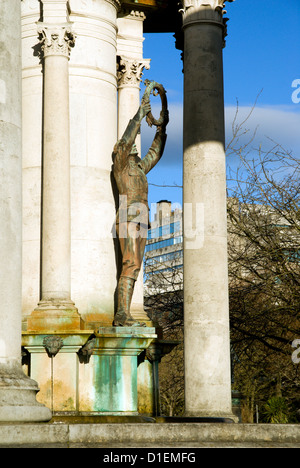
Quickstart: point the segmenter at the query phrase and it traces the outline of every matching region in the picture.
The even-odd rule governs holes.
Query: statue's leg
[[[140,238],[124,237],[126,238],[119,238],[122,255],[122,271],[118,283],[118,306],[114,321],[114,326],[145,326],[145,324],[137,321],[130,315],[130,307],[134,289],[134,286],[140,270],[141,264],[140,254],[141,250],[140,245]]]
[[[130,313],[130,307],[134,288],[135,280],[131,278],[125,276],[121,276],[118,283],[118,307],[117,312],[114,319],[114,326],[132,326],[134,322],[135,322]]]

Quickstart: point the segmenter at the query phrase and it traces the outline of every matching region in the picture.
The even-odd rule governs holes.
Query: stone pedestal
[[[26,377],[21,368],[21,341],[22,249],[22,173],[21,140],[21,51],[20,1],[16,0],[9,2],[0,2],[0,9],[0,151],[0,261],[1,265],[0,284],[0,422],[20,422],[48,421],[51,417],[50,410],[36,402],[36,395],[39,389],[36,382]]]
[[[79,396],[78,387],[79,363],[78,352],[84,346],[91,335],[92,331],[84,331],[76,333],[68,334],[67,332],[55,333],[51,332],[42,334],[38,333],[23,332],[22,340],[22,344],[27,353],[27,367],[31,377],[39,382],[40,391],[37,399],[53,411],[66,411],[70,412],[79,410]]]
[[[227,249],[226,184],[226,175],[224,141],[223,65],[222,54],[224,39],[223,0],[213,0],[209,2],[192,0],[183,2],[184,60],[184,164],[183,170],[184,234],[184,303],[185,383],[186,415],[191,416],[218,417],[227,417],[231,415],[231,394],[228,284]]]
[[[70,334],[66,332],[53,334],[23,333],[23,346],[29,354],[30,363],[28,367],[32,377],[38,379],[41,390],[39,396],[39,401],[49,406],[54,413],[89,415],[138,415],[138,388],[137,371],[138,363],[137,356],[145,350],[156,337],[155,328],[148,328],[104,327],[94,332],[90,330]]]
[[[158,416],[161,414],[160,409],[159,374],[159,364],[162,358],[173,350],[179,343],[178,341],[174,341],[158,339],[155,339],[145,351],[144,355],[140,354],[143,359],[141,359],[138,368],[138,386],[139,408],[139,412],[151,416]]]

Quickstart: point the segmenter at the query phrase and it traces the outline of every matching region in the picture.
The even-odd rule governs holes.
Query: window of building
[[[178,236],[174,237],[166,239],[146,245],[145,252],[148,252],[162,248],[178,244],[183,242],[183,236]]]

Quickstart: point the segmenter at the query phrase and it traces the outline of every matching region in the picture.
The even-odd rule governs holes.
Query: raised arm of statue
[[[141,122],[146,115],[151,111],[150,101],[149,100],[143,100],[135,116],[130,120],[124,133],[122,137],[116,144],[114,148],[114,152],[116,156],[115,165],[123,166],[126,162],[127,158],[131,151],[136,139],[140,126]]]
[[[166,142],[167,136],[165,132],[165,129],[168,122],[168,118],[166,116],[165,125],[158,127],[157,131],[152,144],[147,154],[142,160],[141,164],[146,175],[158,162],[161,158],[163,154]]]

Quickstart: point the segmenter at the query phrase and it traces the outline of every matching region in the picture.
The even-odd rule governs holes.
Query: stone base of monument
[[[57,332],[41,333],[23,332],[22,338],[24,371],[39,384],[40,391],[37,396],[37,400],[52,410],[53,414],[88,415],[98,415],[135,416],[139,415],[138,402],[138,356],[149,347],[152,342],[157,336],[154,328],[144,327],[103,327],[95,331],[91,330],[80,330],[70,333],[61,331]]]
[[[15,362],[8,365],[0,363],[0,423],[8,421],[12,423],[15,422],[22,422],[49,421],[51,418],[51,413],[49,409],[36,400],[36,395],[38,391],[37,383],[24,374],[19,364]]]
[[[141,448],[146,449],[139,453],[143,465],[147,462],[147,448],[161,448],[162,457],[165,450],[169,455],[179,453],[174,448],[185,448],[184,452],[188,454],[194,454],[196,448],[300,448],[300,424],[229,424],[186,422],[178,423],[140,423],[136,421],[112,424],[107,422],[101,423],[77,423],[52,421],[48,423],[30,424],[0,424],[0,448],[94,448],[107,449],[110,453],[114,454],[113,448],[122,448],[122,453],[137,454],[134,448]],[[97,454],[99,460],[103,462],[102,451]],[[153,455],[150,461],[154,462]]]

